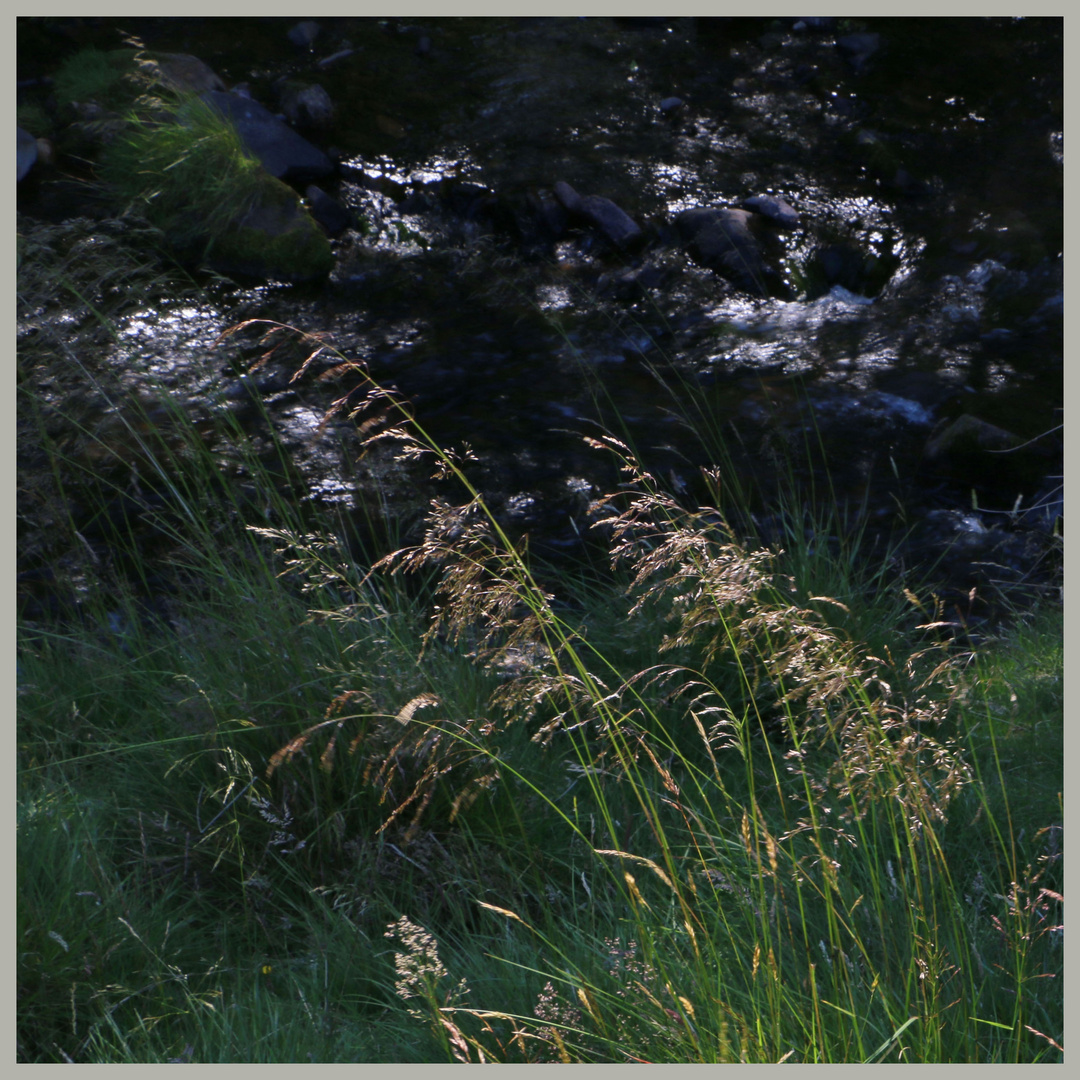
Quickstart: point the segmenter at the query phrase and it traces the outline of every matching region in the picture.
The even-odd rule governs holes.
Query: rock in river
[[[18,178],[19,182],[26,176],[37,159],[38,155],[37,141],[32,135],[21,128],[17,128],[17,144]]]
[[[200,94],[212,91],[224,92],[227,88],[221,78],[203,61],[192,55],[167,53],[156,55],[157,65],[161,80],[170,89],[183,93],[193,93]]]
[[[743,206],[772,220],[782,227],[795,228],[801,223],[798,213],[783,199],[769,195],[760,195],[743,200]]]
[[[623,249],[633,246],[642,240],[644,235],[639,225],[611,200],[601,196],[580,196],[567,182],[559,181],[554,186],[555,195],[568,213],[585,219],[606,237],[615,246]]]
[[[312,216],[323,228],[330,237],[337,237],[353,224],[353,217],[349,210],[334,198],[315,185],[309,185],[305,192]]]
[[[687,248],[694,259],[730,280],[745,291],[759,295],[769,295],[765,280],[776,275],[765,263],[759,244],[751,232],[750,223],[754,215],[746,210],[719,208],[696,208],[679,213],[675,219],[676,227],[687,243]]]
[[[836,44],[837,49],[842,53],[856,74],[862,74],[870,58],[879,50],[881,43],[881,35],[877,33],[855,33],[837,39]]]
[[[311,49],[320,31],[320,24],[313,20],[306,20],[298,23],[289,30],[287,34],[288,40],[298,48],[305,49]]]
[[[329,95],[322,86],[292,80],[283,80],[275,86],[278,91],[281,108],[289,122],[297,127],[318,129],[329,127],[333,121],[334,107]]]
[[[328,156],[255,101],[232,93],[213,91],[203,95],[203,99],[213,106],[234,124],[245,145],[271,175],[290,182],[301,182],[319,180],[334,173],[334,165]]]

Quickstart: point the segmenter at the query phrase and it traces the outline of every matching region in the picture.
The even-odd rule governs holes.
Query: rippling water
[[[983,507],[1007,508],[1061,471],[1059,441],[1025,473],[956,478],[926,466],[923,449],[934,425],[966,412],[1029,440],[1059,425],[1062,402],[1062,25],[1059,19],[882,19],[840,23],[824,33],[795,30],[791,20],[675,19],[640,29],[627,19],[326,19],[313,55],[297,55],[280,20],[135,20],[151,47],[191,52],[270,103],[275,78],[288,73],[321,83],[336,103],[335,127],[317,138],[343,162],[335,194],[367,223],[336,241],[337,267],[325,288],[216,286],[212,305],[160,305],[125,316],[110,357],[132,383],[162,383],[204,410],[235,408],[252,383],[307,479],[309,498],[356,507],[391,476],[353,468],[356,441],[343,424],[319,429],[321,411],[348,387],[311,376],[291,385],[291,354],[244,376],[251,349],[214,349],[217,335],[241,319],[260,315],[321,333],[411,400],[432,435],[477,449],[476,477],[508,517],[558,543],[572,544],[582,503],[616,477],[580,440],[600,422],[629,437],[657,471],[684,486],[717,447],[694,438],[680,415],[741,440],[741,467],[764,480],[763,438],[817,427],[844,495],[863,498],[872,474],[902,472],[917,483],[922,510],[959,506],[977,486]],[[772,231],[771,247],[787,296],[751,297],[688,257],[670,223],[676,212],[698,206],[731,206],[763,192],[785,198],[801,215],[798,229]],[[585,229],[552,240],[528,235],[529,198],[561,181],[613,200],[647,230],[644,250],[620,255]],[[881,33],[880,47],[857,73],[834,42],[855,29]],[[889,475],[874,497],[892,506]],[[671,116],[659,108],[672,95],[684,102]],[[349,47],[353,53],[322,68],[317,62]]]

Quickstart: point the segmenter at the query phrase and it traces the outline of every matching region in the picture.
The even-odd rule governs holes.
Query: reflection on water
[[[1049,23],[880,21],[885,46],[862,75],[853,72],[827,35],[794,32],[791,20],[763,21],[758,31],[679,18],[654,31],[631,31],[609,19],[420,20],[433,45],[428,61],[371,21],[343,20],[353,55],[317,73],[341,114],[331,137],[340,151],[341,177],[333,192],[361,225],[335,241],[337,266],[323,290],[217,285],[212,306],[168,301],[126,315],[108,356],[131,384],[166,385],[197,412],[227,409],[246,428],[279,438],[304,474],[309,498],[349,509],[365,502],[364,485],[414,484],[415,475],[361,452],[344,413],[321,429],[324,410],[358,383],[329,352],[293,383],[292,376],[312,351],[280,345],[270,357],[247,336],[214,346],[222,332],[244,318],[270,318],[316,333],[410,400],[434,436],[477,447],[476,477],[510,516],[569,543],[583,493],[602,490],[612,477],[580,443],[600,421],[682,476],[704,463],[705,450],[671,417],[694,416],[745,440],[745,468],[759,470],[769,424],[812,426],[811,401],[842,464],[890,456],[916,477],[928,427],[967,410],[1028,440],[1053,426],[1061,403],[1061,26]],[[783,198],[800,214],[797,228],[760,227],[791,295],[754,298],[688,258],[670,224],[675,214],[694,207],[730,207],[767,192]],[[614,201],[646,231],[644,247],[631,255],[614,251],[578,220],[559,231],[545,225],[542,196],[559,180]],[[268,95],[274,78],[301,63],[257,28],[246,42],[217,40],[208,24],[201,58]],[[967,498],[971,487],[926,475],[927,499]],[[686,103],[669,117],[658,103],[673,94]],[[984,500],[1012,502],[988,480]]]

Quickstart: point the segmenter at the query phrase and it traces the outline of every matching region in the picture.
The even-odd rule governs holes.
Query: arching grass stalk
[[[574,1014],[580,1053],[610,1054],[616,1032],[621,1055],[634,1060],[869,1060],[896,1052],[902,1060],[979,1060],[984,1051],[969,1022],[990,972],[976,977],[948,832],[950,810],[973,780],[961,743],[936,734],[957,702],[948,658],[925,678],[917,652],[905,667],[888,664],[830,625],[823,608],[798,605],[791,582],[776,574],[766,553],[749,553],[730,540],[716,511],[691,514],[663,495],[617,440],[598,441],[620,455],[631,477],[629,505],[612,511],[613,557],[629,561],[636,575],[633,616],[653,604],[667,605],[677,625],[665,646],[697,659],[629,673],[590,647],[586,627],[560,618],[527,567],[527,551],[510,543],[461,469],[461,459],[433,445],[403,406],[389,402],[408,421],[371,437],[396,440],[406,455],[432,457],[440,476],[457,479],[469,498],[460,506],[437,502],[423,543],[383,561],[391,572],[441,566],[443,602],[435,611],[426,642],[470,643],[473,657],[510,674],[493,696],[503,723],[424,719],[416,745],[437,736],[496,766],[492,774],[524,781],[527,770],[498,753],[489,736],[535,717],[541,722],[534,737],[551,752],[568,752],[585,784],[579,798],[602,823],[601,838],[589,832],[587,852],[605,871],[634,942],[636,1017],[652,1017],[636,1034],[604,1010],[608,1000],[628,1011],[625,996],[598,974],[559,1004],[557,991],[537,1018]],[[584,843],[577,802],[573,816],[541,784],[525,784]],[[566,1043],[537,1023],[531,1032],[558,1055],[570,1053]],[[388,395],[369,383],[368,400],[386,404]],[[914,1045],[899,1035],[918,1031]]]

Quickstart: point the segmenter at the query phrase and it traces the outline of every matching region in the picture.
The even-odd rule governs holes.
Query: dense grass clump
[[[62,105],[93,101],[105,107],[120,107],[129,103],[132,97],[131,77],[136,71],[134,49],[122,49],[105,52],[92,47],[79,51],[66,60],[57,71],[54,80],[56,101]]]
[[[969,1062],[1062,1060],[1061,611],[1046,605],[973,651],[938,633],[931,591],[893,595],[884,576],[863,577],[843,601],[818,592],[782,554],[740,540],[724,506],[684,507],[612,436],[592,439],[596,452],[619,458],[625,483],[593,509],[613,562],[608,577],[537,565],[524,541],[506,534],[467,479],[466,458],[436,445],[393,395],[374,385],[356,410],[368,443],[429,464],[441,487],[421,542],[368,562],[280,500],[248,531],[202,515],[160,511],[185,582],[158,619],[104,597],[64,629],[29,623],[21,629],[19,671],[19,1059],[42,1061]],[[159,460],[179,492],[207,465],[196,455]],[[856,632],[877,603],[874,645]]]

